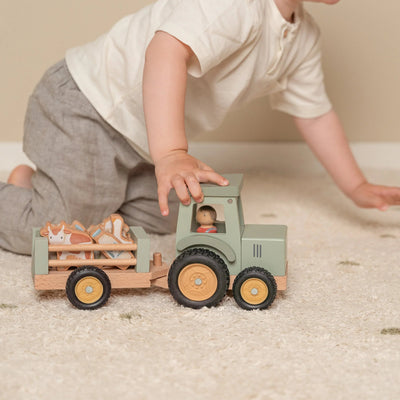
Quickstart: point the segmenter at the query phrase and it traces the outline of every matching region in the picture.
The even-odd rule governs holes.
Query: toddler
[[[301,134],[342,191],[359,206],[384,210],[390,205],[400,203],[400,188],[373,185],[367,182],[353,158],[340,123],[325,92],[321,63],[319,31],[311,16],[303,9],[303,0],[158,0],[153,4],[121,20],[106,34],[91,43],[68,51],[65,58],[47,71],[30,98],[25,121],[24,151],[36,166],[35,171],[25,166],[18,166],[11,174],[7,184],[0,182],[0,246],[13,252],[30,253],[31,226],[42,226],[48,220],[53,222],[79,220],[86,226],[97,223],[117,211],[129,225],[141,225],[149,232],[165,233],[174,231],[178,199],[185,205],[190,201],[189,192],[198,203],[203,197],[199,182],[210,182],[227,186],[227,181],[211,168],[188,154],[188,141],[194,134],[213,129],[222,122],[228,111],[261,96],[270,95],[272,107],[292,115]],[[340,0],[312,0],[332,5]],[[167,199],[173,187],[178,198]]]

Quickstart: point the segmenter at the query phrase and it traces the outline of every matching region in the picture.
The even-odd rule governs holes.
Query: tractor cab
[[[192,200],[189,206],[180,205],[176,237],[176,249],[178,255],[190,248],[201,246],[202,247],[218,253],[225,261],[229,267],[230,273],[239,273],[241,261],[241,236],[244,230],[243,211],[240,196],[240,191],[242,187],[243,176],[239,174],[225,176],[230,182],[229,186],[224,187],[211,184],[201,184],[204,196],[204,201],[199,204]],[[217,217],[215,223],[216,233],[198,233],[199,224],[196,220],[196,216],[199,209],[205,205],[213,208],[216,212]]]

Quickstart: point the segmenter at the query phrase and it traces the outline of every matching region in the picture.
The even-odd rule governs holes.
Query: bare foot
[[[32,176],[35,171],[30,166],[26,165],[19,165],[13,169],[8,178],[7,183],[12,184],[19,187],[28,188],[28,189],[32,188],[31,179]]]

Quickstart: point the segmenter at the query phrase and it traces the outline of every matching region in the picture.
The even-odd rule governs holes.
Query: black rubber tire
[[[229,271],[225,263],[220,256],[209,250],[201,248],[194,248],[185,251],[177,257],[171,266],[168,276],[168,284],[171,294],[178,303],[184,306],[196,309],[204,307],[212,307],[217,305],[222,300],[226,293],[229,286]],[[179,281],[180,275],[184,268],[192,264],[200,264],[205,266],[215,274],[216,280],[216,289],[209,297],[203,300],[199,301],[188,298],[181,290],[179,286]]]
[[[68,298],[72,305],[79,309],[86,310],[93,310],[102,307],[109,299],[111,291],[111,285],[108,275],[102,270],[93,266],[83,266],[85,267],[80,267],[75,270],[69,275],[66,285],[66,293]],[[97,289],[102,289],[102,293],[99,293],[99,297],[90,302],[89,298],[87,302],[82,301],[76,291],[77,285],[82,284],[84,279],[89,279],[94,278],[97,285]]]
[[[277,291],[277,287],[275,279],[271,273],[265,269],[260,267],[250,267],[243,270],[237,275],[233,284],[233,295],[238,305],[245,310],[266,309],[272,304],[276,296]],[[241,291],[243,284],[250,279],[262,280],[265,284],[268,289],[268,293],[265,299],[263,297],[259,303],[250,303],[243,298]]]

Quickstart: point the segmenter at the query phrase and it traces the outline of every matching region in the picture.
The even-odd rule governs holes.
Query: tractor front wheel
[[[249,267],[240,272],[235,279],[233,286],[233,295],[238,305],[242,308],[247,310],[262,309],[266,309],[271,305],[275,298],[277,290],[276,282],[272,274],[264,268],[256,267]]]

